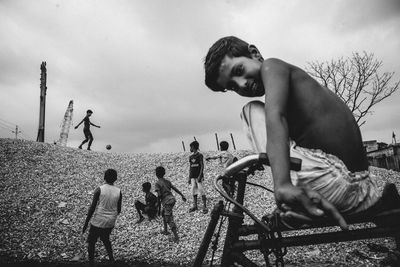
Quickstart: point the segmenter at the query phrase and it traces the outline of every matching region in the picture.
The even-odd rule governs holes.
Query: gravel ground
[[[116,185],[123,190],[123,208],[111,237],[117,266],[189,266],[195,257],[209,220],[209,214],[204,215],[200,212],[188,213],[191,204],[190,191],[187,182],[189,153],[129,154],[89,151],[43,143],[11,139],[0,139],[0,266],[83,266],[87,263],[85,237],[80,234],[91,200],[94,189],[103,183],[104,170],[114,168],[119,173]],[[289,248],[285,260],[286,266],[380,266],[383,258],[388,254],[369,251],[367,244],[372,242],[390,248],[394,248],[394,241],[389,238],[343,243]],[[161,220],[145,221],[139,225],[135,224],[137,216],[133,203],[135,199],[145,200],[140,186],[144,181],[156,182],[154,170],[159,164],[166,168],[166,177],[186,195],[188,202],[183,202],[178,195],[174,214],[181,238],[180,244],[170,243],[167,237],[159,233],[162,228]],[[259,218],[274,209],[273,195],[251,186],[246,193],[246,204]],[[217,160],[206,162],[205,173],[205,185],[209,200],[210,209],[221,198],[212,185],[215,177],[222,171]],[[400,173],[384,169],[372,168],[372,172],[379,177],[380,188],[387,182],[393,182],[400,188]],[[271,175],[268,169],[251,177],[251,181],[271,188]],[[96,248],[96,259],[101,266],[106,265],[106,251],[99,241]],[[260,253],[253,252],[247,255],[261,264],[262,260]],[[221,240],[215,255],[217,265],[221,256],[222,242]],[[249,151],[235,151],[234,154],[239,158],[249,154]],[[213,156],[216,152],[201,152],[206,156]],[[210,260],[211,250],[205,258]],[[245,222],[249,223],[250,219],[246,217]]]

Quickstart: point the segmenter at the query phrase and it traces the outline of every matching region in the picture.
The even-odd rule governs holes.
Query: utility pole
[[[18,133],[20,133],[22,132],[18,130],[18,125],[16,125],[16,127],[15,131],[11,131],[14,133],[15,133],[15,139],[18,139]]]
[[[182,141],[183,151],[185,152],[186,151],[184,141]]]
[[[40,86],[40,105],[39,126],[37,139],[37,142],[44,142],[45,121],[45,103],[46,99],[47,83],[47,75],[46,62],[42,62],[40,67],[41,71]]]
[[[58,142],[57,143],[62,146],[66,146],[69,132],[70,127],[72,123],[73,111],[73,100],[70,100],[69,104],[65,113],[64,117],[60,134],[60,138]]]

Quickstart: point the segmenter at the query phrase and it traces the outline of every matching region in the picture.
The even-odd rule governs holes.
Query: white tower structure
[[[68,138],[69,130],[72,123],[73,111],[73,101],[72,99],[69,103],[69,104],[65,113],[61,128],[60,137],[59,141],[56,143],[61,146],[66,146]]]

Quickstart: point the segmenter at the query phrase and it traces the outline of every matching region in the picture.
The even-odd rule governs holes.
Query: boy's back
[[[162,203],[170,199],[174,198],[174,197],[171,190],[172,186],[172,183],[168,180],[164,178],[159,178],[155,184],[155,191],[158,191],[160,195]]]
[[[368,164],[359,129],[357,124],[352,114],[346,105],[332,92],[328,89],[322,86],[312,78],[304,71],[297,67],[279,60],[273,59],[273,64],[275,68],[280,68],[288,70],[289,75],[289,85],[287,97],[287,120],[289,137],[296,142],[299,146],[312,149],[320,149],[329,154],[335,155],[341,159],[351,172],[366,170],[368,168]],[[266,104],[267,112],[273,112],[280,103],[273,89],[266,88]],[[270,68],[268,60],[263,63],[262,69],[266,68]]]
[[[96,210],[93,217],[92,221],[92,225],[98,227],[105,228],[114,227],[115,222],[118,215],[118,202],[120,199],[121,190],[117,187],[113,185],[105,184],[100,187],[100,191],[99,202]]]

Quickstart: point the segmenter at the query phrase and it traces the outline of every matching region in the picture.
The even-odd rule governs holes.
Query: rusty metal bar
[[[353,230],[347,231],[338,231],[326,233],[314,234],[298,236],[286,236],[281,239],[281,245],[288,247],[310,245],[320,244],[324,243],[341,242],[384,237],[394,237],[400,234],[400,229],[395,227],[374,227],[376,228],[360,229]],[[244,240],[240,240],[232,244],[231,248],[235,251],[243,251],[259,249],[261,248],[261,242],[258,240],[252,240],[248,241]],[[268,239],[263,241],[263,243],[268,248],[274,248],[274,240]]]

